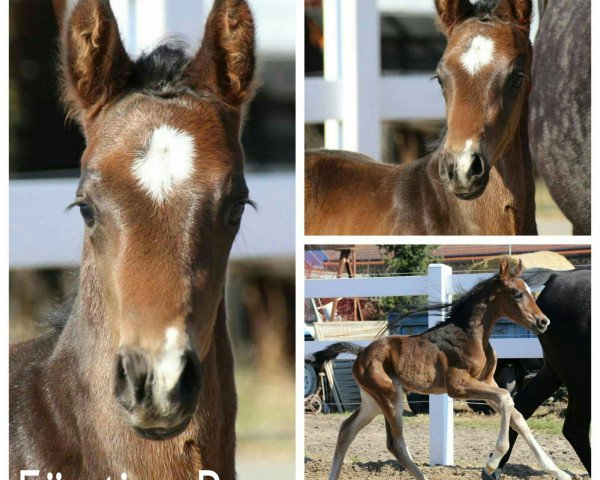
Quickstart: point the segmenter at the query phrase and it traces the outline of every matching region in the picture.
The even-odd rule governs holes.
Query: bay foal
[[[67,18],[62,33],[62,59],[65,99],[71,115],[79,121],[88,144],[82,157],[82,173],[75,201],[86,224],[79,291],[67,321],[58,330],[10,348],[10,479],[18,479],[20,468],[62,473],[64,479],[94,479],[119,478],[124,471],[130,479],[197,479],[201,468],[215,471],[222,480],[235,479],[235,438],[236,398],[231,347],[227,331],[223,293],[227,260],[248,196],[243,169],[243,154],[239,139],[244,106],[250,98],[255,61],[253,17],[245,0],[215,0],[199,51],[189,59],[180,48],[162,46],[133,62],[125,52],[108,0],[80,0]]]
[[[308,235],[467,234],[497,235],[536,234],[533,166],[529,151],[527,124],[532,52],[529,36],[532,0],[486,0],[475,3],[468,0],[435,0],[439,21],[449,41],[435,73],[446,102],[447,130],[439,148],[431,154],[414,162],[398,166],[376,163],[364,155],[341,151],[310,151],[306,152],[305,181],[305,230]]]
[[[349,352],[357,354],[353,369],[353,375],[360,389],[362,405],[341,425],[329,480],[337,480],[348,448],[360,430],[381,413],[385,418],[388,449],[415,478],[421,480],[426,478],[413,461],[404,438],[402,422],[404,391],[432,394],[446,393],[455,399],[485,400],[500,414],[500,431],[494,450],[489,454],[485,467],[486,474],[492,474],[509,448],[509,425],[521,434],[531,449],[543,470],[562,480],[570,479],[569,475],[559,470],[537,443],[521,414],[515,408],[509,392],[498,387],[493,377],[496,366],[496,356],[489,342],[491,333],[499,317],[506,317],[538,334],[542,334],[551,322],[538,308],[527,284],[519,276],[523,267],[520,261],[513,275],[511,271],[507,258],[501,260],[499,274],[480,283],[453,304],[447,319],[422,334],[409,336],[388,336],[375,341],[365,348],[345,343],[334,344],[314,356],[320,362],[333,359],[340,353]]]

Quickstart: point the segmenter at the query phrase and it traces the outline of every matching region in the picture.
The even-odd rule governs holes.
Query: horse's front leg
[[[449,369],[446,381],[448,393],[452,398],[463,399],[481,400],[494,404],[500,416],[500,429],[494,450],[489,454],[484,471],[490,477],[498,466],[500,461],[509,448],[509,427],[514,404],[512,399],[508,391],[497,386],[489,385],[470,376],[467,372],[456,369]]]
[[[510,413],[510,425],[517,433],[523,437],[529,446],[542,470],[552,475],[555,479],[562,480],[570,480],[571,476],[557,467],[552,460],[539,445],[535,439],[522,414],[513,406]],[[500,471],[495,472],[487,472],[490,478],[496,479],[500,479]],[[497,412],[501,411],[500,406],[495,401],[487,401]],[[495,381],[491,381],[491,386],[497,387]]]

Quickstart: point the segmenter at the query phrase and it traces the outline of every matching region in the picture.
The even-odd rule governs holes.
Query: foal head
[[[70,110],[82,126],[87,145],[82,157],[82,174],[75,200],[86,225],[82,271],[91,271],[100,294],[104,318],[114,340],[113,391],[128,424],[147,439],[170,438],[185,429],[195,409],[201,385],[200,368],[213,340],[213,331],[222,297],[228,256],[249,196],[243,173],[243,154],[239,139],[244,104],[250,97],[255,60],[253,19],[245,0],[216,0],[209,16],[202,45],[193,58],[187,58],[181,49],[163,46],[133,62],[125,51],[108,0],[80,0],[65,23],[62,40],[62,60],[65,99]]]
[[[447,130],[439,162],[439,170],[442,181],[449,190],[461,199],[472,199],[481,195],[485,189],[489,178],[490,170],[516,134],[529,92],[532,50],[529,38],[529,30],[531,14],[531,0],[481,0],[475,4],[469,0],[435,0],[440,22],[448,40],[447,46],[436,72],[436,77],[441,86],[446,104]]]
[[[497,296],[500,310],[502,315],[521,325],[537,334],[541,334],[545,332],[551,321],[545,316],[537,305],[529,286],[519,277],[522,272],[522,264],[521,259],[513,274],[510,269],[510,265],[507,258],[503,258],[500,262],[499,279],[501,286],[500,290]]]

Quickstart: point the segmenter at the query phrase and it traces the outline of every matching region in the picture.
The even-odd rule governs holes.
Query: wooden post
[[[337,274],[337,278],[341,278],[343,273],[344,268],[347,264],[347,258],[350,250],[345,249],[341,249],[338,264]],[[337,311],[338,299],[337,297],[333,299],[333,303],[330,321],[335,321],[335,316]]]
[[[441,395],[429,395],[430,435],[430,464],[435,465],[450,465],[454,464],[453,455],[453,401],[447,394]],[[452,269],[448,266],[441,264],[431,264],[428,268],[428,298],[430,303],[447,303],[451,300],[452,284]],[[430,312],[428,319],[429,328],[433,326],[442,319],[434,312]]]
[[[342,112],[341,124],[336,120],[326,120],[325,125],[325,148],[341,148],[366,154],[377,160],[381,160],[381,134],[379,85],[380,81],[380,20],[376,0],[323,0],[324,30],[324,69],[325,79],[339,81],[342,89],[340,100]]]

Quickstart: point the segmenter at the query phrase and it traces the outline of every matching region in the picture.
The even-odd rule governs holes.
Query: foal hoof
[[[501,476],[501,469],[499,468],[493,471],[491,474],[487,472],[485,468],[483,468],[481,474],[481,476],[482,480],[500,480]]]

